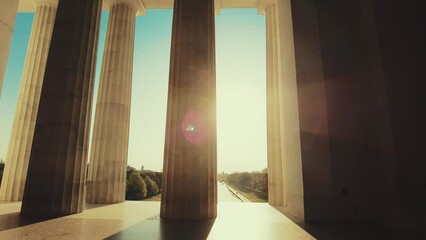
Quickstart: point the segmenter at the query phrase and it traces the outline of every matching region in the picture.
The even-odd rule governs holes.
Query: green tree
[[[268,191],[268,171],[266,167],[261,173],[261,177],[259,183],[259,190],[264,192],[267,193]]]
[[[161,191],[162,185],[162,172],[156,172],[155,174],[155,178],[153,179],[156,183],[158,187],[159,191]]]
[[[154,181],[148,176],[146,176],[145,179],[146,184],[147,188],[147,196],[153,196],[157,195],[157,194],[159,191],[158,187],[155,181]]]
[[[130,166],[127,166],[126,176],[126,180],[130,180],[129,179],[131,175],[132,174],[136,172],[137,173],[138,171],[134,168]]]
[[[238,173],[234,173],[236,172],[229,174],[226,179],[228,179],[226,180],[233,184],[236,184],[237,183],[237,179]]]
[[[252,172],[251,174],[251,178],[250,187],[254,189],[258,189],[259,184],[260,180],[260,176],[261,177],[259,172]]]
[[[140,172],[142,178],[146,179],[146,176],[149,176],[151,180],[152,180],[156,183],[159,190],[160,192],[162,185],[162,173],[160,172],[155,172],[151,170],[144,170]]]
[[[249,187],[251,182],[251,174],[247,172],[244,172],[240,173],[237,177],[237,183],[241,185]]]
[[[127,181],[126,194],[126,200],[140,200],[146,197],[147,195],[147,186],[145,182],[141,177],[139,173],[137,172],[133,172]]]

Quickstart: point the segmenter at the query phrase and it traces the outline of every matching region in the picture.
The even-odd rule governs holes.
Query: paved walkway
[[[223,182],[222,183],[218,183],[218,187],[219,189],[219,185],[223,185],[224,186],[235,196],[243,202],[251,202],[250,200],[245,197],[236,190],[230,186]],[[220,197],[219,200],[220,202]]]

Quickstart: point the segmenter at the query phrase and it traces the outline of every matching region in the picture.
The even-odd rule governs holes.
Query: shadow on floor
[[[9,230],[15,228],[22,227],[28,225],[37,223],[54,219],[59,217],[61,216],[55,217],[38,217],[22,216],[19,211],[15,212],[14,212],[6,214],[0,214],[0,232],[3,231]],[[112,205],[110,204],[94,204],[86,203],[85,206],[85,210],[86,210],[103,207]],[[12,202],[0,201],[0,204],[8,204]]]
[[[353,223],[313,223],[303,224],[301,227],[317,239],[338,240],[342,239],[349,240],[390,240],[413,239],[425,239],[425,234],[420,231],[416,232],[400,231],[387,227],[374,224],[363,223],[359,222],[357,223],[351,222]]]
[[[21,216],[19,212],[16,212],[12,213],[0,215],[0,232],[3,231],[28,225],[53,219],[54,218],[40,218],[24,216]]]
[[[295,217],[286,213],[285,212],[282,207],[276,206],[272,206],[275,208],[307,232],[317,239],[322,240],[372,240],[385,240],[426,239],[426,234],[423,229],[420,229],[416,232],[403,231],[380,225],[361,222],[316,222],[306,223]]]
[[[114,240],[124,239],[129,240],[135,239],[154,240],[203,240],[207,238],[214,223],[215,219],[210,220],[198,221],[186,221],[168,220],[162,219],[158,216],[154,216],[130,227],[122,231],[107,238],[107,239]]]

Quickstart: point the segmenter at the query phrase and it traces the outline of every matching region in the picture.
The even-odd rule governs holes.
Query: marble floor
[[[218,204],[218,216],[215,220],[207,221],[188,221],[184,222],[163,220],[159,218],[159,212],[160,206],[159,202],[127,201],[123,203],[110,205],[87,205],[86,210],[82,213],[54,219],[42,219],[26,218],[19,215],[20,203],[0,203],[0,239],[26,239],[30,240],[47,239],[85,239],[134,239],[155,240],[159,239],[168,240],[193,240],[212,239],[216,240],[239,239],[268,240],[282,240],[289,239],[294,240],[315,239],[301,228],[268,204],[264,203],[252,203],[222,202]]]

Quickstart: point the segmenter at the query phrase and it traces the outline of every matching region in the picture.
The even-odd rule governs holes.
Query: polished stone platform
[[[148,240],[155,239],[192,240],[213,239],[217,240],[236,239],[252,239],[283,240],[288,239],[295,240],[314,239],[313,237],[274,208],[265,203],[247,203],[227,202],[218,204],[218,216],[215,220],[207,221],[187,221],[183,222],[162,220],[159,218],[160,202],[126,201],[126,202],[112,205],[86,204],[86,210],[82,213],[54,219],[41,219],[27,218],[19,215],[20,203],[0,203],[0,239],[74,239],[141,239]]]

